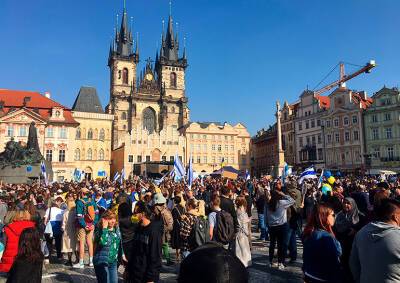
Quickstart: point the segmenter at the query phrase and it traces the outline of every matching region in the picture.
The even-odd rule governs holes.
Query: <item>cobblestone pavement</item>
[[[252,235],[253,240],[252,257],[253,262],[252,266],[248,269],[251,283],[273,282],[282,283],[280,282],[303,283],[301,269],[302,247],[300,242],[298,240],[298,261],[293,264],[288,264],[284,270],[279,270],[276,268],[270,268],[268,258],[268,248],[269,242],[266,242],[257,240],[259,234],[254,231]],[[43,283],[73,282],[75,283],[96,282],[96,279],[94,269],[86,266],[85,269],[73,269],[62,264],[51,264],[44,267]],[[167,283],[172,282],[176,282],[177,275],[179,270],[179,265],[168,267],[164,265],[161,274],[161,278],[160,282]],[[122,280],[123,267],[119,267],[120,282],[124,282]],[[256,220],[253,220],[253,229],[255,226]],[[171,255],[175,254],[173,251]]]

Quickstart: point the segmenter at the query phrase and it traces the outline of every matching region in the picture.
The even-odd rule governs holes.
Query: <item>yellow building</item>
[[[73,148],[75,168],[84,172],[84,177],[87,179],[105,178],[110,176],[111,152],[111,135],[113,119],[113,115],[105,114],[98,97],[96,89],[91,87],[81,87],[72,109],[73,117],[79,124],[73,136],[74,146]]]
[[[250,152],[249,148],[250,142],[250,135],[245,126],[239,123],[234,126],[227,123],[209,122],[191,122],[180,129],[186,140],[186,148],[184,160],[188,161],[191,155],[193,160],[193,169],[198,173],[210,173],[221,168],[221,165],[228,165],[240,170],[250,169]]]

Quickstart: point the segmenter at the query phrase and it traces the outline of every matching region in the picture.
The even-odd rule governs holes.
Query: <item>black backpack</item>
[[[208,220],[204,217],[200,216],[197,216],[189,236],[189,240],[188,242],[191,250],[192,250],[210,241],[209,226]]]
[[[221,211],[216,213],[216,238],[217,242],[221,243],[224,245],[228,244],[234,240],[235,235],[233,218],[230,213],[222,210]]]

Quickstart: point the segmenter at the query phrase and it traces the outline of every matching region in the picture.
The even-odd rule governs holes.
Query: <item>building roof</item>
[[[81,87],[74,103],[72,109],[74,111],[86,112],[95,113],[103,113],[104,115],[104,111],[100,102],[97,92],[96,88],[92,87]]]
[[[330,98],[327,96],[318,95],[314,97],[318,100],[318,101],[321,108],[325,108],[326,109],[330,107]]]
[[[361,107],[364,109],[366,109],[372,105],[373,101],[373,99],[367,96],[365,92],[352,92],[352,99],[354,103],[360,103]]]
[[[3,115],[6,115],[12,112],[22,108],[28,109],[34,112],[39,114],[41,117],[49,122],[56,123],[74,124],[78,124],[72,116],[71,110],[68,108],[37,92],[29,91],[25,91],[4,89],[0,89],[0,104],[2,104],[3,109]],[[63,108],[64,120],[50,121],[53,107]]]

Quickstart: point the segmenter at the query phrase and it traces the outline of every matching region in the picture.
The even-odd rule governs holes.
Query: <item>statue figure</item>
[[[27,149],[33,149],[40,153],[39,145],[38,142],[37,133],[35,125],[36,124],[32,121],[29,127],[28,141],[27,145]]]

